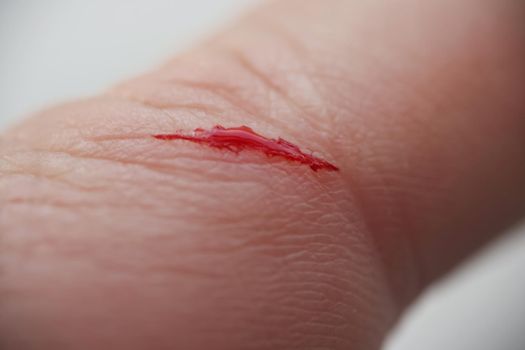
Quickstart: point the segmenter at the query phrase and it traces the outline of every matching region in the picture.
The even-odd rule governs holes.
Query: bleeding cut
[[[208,130],[200,128],[195,129],[192,133],[186,133],[178,132],[171,134],[161,134],[153,135],[154,138],[161,140],[185,140],[201,144],[220,149],[225,149],[237,153],[243,150],[253,150],[261,152],[270,157],[280,157],[289,161],[304,164],[308,166],[315,171],[321,170],[334,171],[338,171],[339,168],[325,160],[303,152],[298,146],[281,138],[274,139],[265,137],[255,132],[250,128],[245,126],[226,128],[216,124],[212,129]]]

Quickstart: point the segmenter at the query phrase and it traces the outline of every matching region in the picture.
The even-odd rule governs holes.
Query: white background
[[[90,1],[72,0],[30,1],[0,0],[0,129],[24,115],[44,106],[72,98],[85,96],[101,91],[117,81],[141,72],[181,50],[257,2],[257,0],[192,0]],[[498,243],[431,290],[414,306],[386,346],[386,350],[525,350],[525,233],[517,232]]]

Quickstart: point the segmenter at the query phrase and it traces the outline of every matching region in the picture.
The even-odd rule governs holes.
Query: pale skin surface
[[[525,5],[520,1],[507,0],[385,1],[284,0],[267,4],[226,31],[148,75],[123,84],[98,97],[44,111],[2,135],[0,147],[0,348],[9,349],[377,349],[399,315],[422,289],[486,241],[519,220],[525,210]],[[281,136],[340,166],[340,173],[313,172],[307,167],[247,152],[236,155],[184,142],[167,143],[150,138],[151,134],[216,125],[235,126],[244,124],[269,137]]]

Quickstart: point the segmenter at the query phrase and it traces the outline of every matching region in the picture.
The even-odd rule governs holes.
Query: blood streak
[[[216,124],[211,130],[207,130],[200,128],[195,129],[192,133],[184,133],[180,132],[169,134],[161,134],[153,135],[154,138],[161,140],[185,140],[201,144],[220,149],[224,149],[238,153],[243,150],[255,150],[263,153],[269,157],[280,157],[292,162],[304,164],[308,166],[315,171],[321,170],[338,171],[339,168],[325,160],[303,152],[298,146],[281,138],[274,139],[265,137],[255,132],[250,128],[245,126],[226,128]]]

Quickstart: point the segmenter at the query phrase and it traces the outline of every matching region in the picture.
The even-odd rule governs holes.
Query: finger
[[[268,5],[217,38],[150,74],[115,88],[105,96],[47,111],[8,133],[3,140],[1,169],[2,297],[0,304],[0,335],[9,348],[148,348],[272,348],[375,348],[403,306],[427,283],[523,213],[524,144],[523,59],[522,5],[512,1],[467,1],[405,2],[403,8],[386,2],[282,1]],[[232,126],[247,125],[272,138],[283,137],[335,163],[341,172],[312,172],[309,168],[250,152],[232,154],[189,143],[160,143],[150,135],[200,127],[209,128],[217,124]]]

